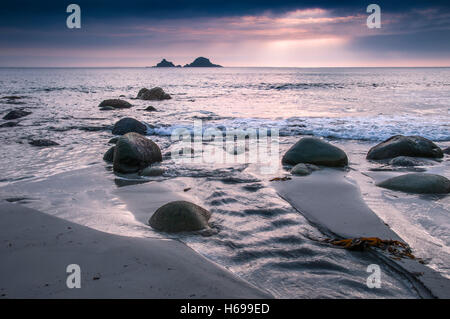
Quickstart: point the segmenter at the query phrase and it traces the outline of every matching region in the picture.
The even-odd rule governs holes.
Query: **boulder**
[[[115,148],[114,146],[112,147],[104,154],[103,159],[104,161],[109,162],[113,162],[114,156],[114,152]]]
[[[312,164],[308,164],[300,163],[296,165],[291,169],[291,174],[296,175],[304,176],[309,175],[314,171],[319,169],[318,167]]]
[[[147,111],[151,111],[149,112],[153,111],[157,111],[157,109],[156,108],[152,106],[149,106],[143,110]]]
[[[425,138],[418,136],[406,136],[398,135],[390,138],[370,149],[366,157],[368,159],[375,160],[379,160],[397,157],[398,156],[422,157],[437,158],[443,158],[443,151],[435,144],[431,141]]]
[[[377,186],[393,190],[401,191],[410,193],[425,194],[445,194],[450,193],[450,180],[443,176],[433,174],[423,173],[411,173],[391,178],[390,178],[377,184]]]
[[[32,113],[32,112],[21,110],[13,110],[6,114],[3,118],[5,120],[12,120],[27,116],[28,115]]]
[[[286,152],[282,159],[283,164],[295,165],[301,163],[305,163],[335,167],[340,167],[348,165],[348,158],[344,151],[337,147],[321,139],[312,137],[306,137],[301,139]]]
[[[398,156],[389,161],[389,164],[393,166],[401,166],[408,167],[415,166],[419,166],[425,164],[421,161],[417,160],[417,159],[405,156]]]
[[[137,120],[132,118],[126,117],[127,118],[123,118],[114,124],[114,126],[112,130],[112,134],[117,135],[122,135],[127,133],[132,132],[138,133],[144,135],[146,134],[147,129],[146,125],[141,122]]]
[[[149,220],[149,225],[153,228],[160,231],[171,232],[194,231],[200,230],[208,227],[208,221],[211,217],[211,213],[205,209],[195,204],[185,201],[175,201],[164,205],[156,210],[156,211]]]
[[[30,145],[35,146],[42,147],[55,146],[59,145],[59,144],[53,141],[46,139],[37,139],[35,140],[31,140],[29,143]]]
[[[129,108],[133,107],[131,106],[133,105],[128,102],[120,99],[108,99],[101,102],[98,107],[105,109],[110,109],[106,107],[111,107],[115,109]]]
[[[132,132],[124,135],[119,138],[115,146],[113,158],[113,168],[115,172],[124,173],[132,173],[137,172],[141,169],[146,167],[155,162],[162,162],[162,157],[160,149],[156,143],[149,139],[137,133]]]
[[[147,100],[160,100],[171,99],[171,97],[169,94],[165,93],[163,89],[159,87],[156,87],[151,89],[143,88],[139,91],[137,97],[138,99]]]

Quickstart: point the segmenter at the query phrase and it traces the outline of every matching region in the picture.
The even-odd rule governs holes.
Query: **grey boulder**
[[[443,158],[443,151],[435,144],[431,141],[421,136],[408,136],[396,135],[371,148],[366,157],[368,159],[375,160],[379,160],[397,157],[398,156],[422,157],[435,158]]]
[[[138,133],[144,135],[146,134],[147,129],[146,125],[139,121],[135,119],[128,117],[124,118],[123,118],[114,124],[114,126],[112,130],[112,134],[117,135],[123,135],[127,133],[132,132]]]
[[[211,216],[211,213],[205,209],[195,204],[185,201],[175,201],[166,204],[156,210],[156,211],[149,220],[149,225],[153,228],[160,231],[171,232],[194,231],[204,229],[209,227],[208,222]]]
[[[120,99],[108,99],[101,102],[98,107],[102,108],[104,110],[111,109],[111,107],[115,109],[129,108],[133,107],[131,106],[133,105],[128,102]]]
[[[171,99],[171,97],[169,94],[165,93],[163,89],[159,87],[156,87],[151,89],[143,88],[139,91],[137,97],[138,99],[147,100],[162,100]]]
[[[115,146],[113,158],[113,168],[115,172],[124,173],[132,173],[137,172],[141,169],[146,167],[153,163],[162,161],[162,155],[159,146],[151,140],[137,133],[132,132],[124,135],[119,138]]]
[[[450,180],[443,176],[438,175],[434,174],[422,173],[410,173],[407,174],[391,178],[377,184],[377,186],[393,190],[401,191],[410,193],[423,194],[446,194],[450,192]]]
[[[344,151],[337,147],[321,139],[312,137],[306,137],[301,139],[286,152],[282,159],[283,164],[295,165],[301,163],[305,163],[335,167],[340,167],[348,165],[348,158]]]

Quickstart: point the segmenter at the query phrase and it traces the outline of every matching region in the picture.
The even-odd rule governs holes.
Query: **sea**
[[[346,151],[350,163],[347,177],[357,184],[366,203],[412,247],[416,256],[422,258],[428,266],[450,279],[450,196],[421,196],[385,190],[376,187],[372,173],[381,169],[396,170],[387,164],[369,162],[364,158],[371,147],[393,135],[420,135],[433,141],[442,148],[450,146],[450,68],[224,68],[0,68],[0,117],[12,110],[23,109],[33,113],[16,121],[15,127],[0,127],[0,200],[10,200],[100,230],[127,236],[169,238],[180,240],[199,253],[278,298],[415,298],[419,295],[405,278],[373,255],[334,248],[321,242],[328,236],[278,195],[270,185],[270,179],[290,175],[279,161],[286,150],[303,136],[313,136],[325,139]],[[179,183],[188,185],[197,202],[212,212],[211,222],[217,232],[209,236],[188,233],[176,235],[154,232],[144,220],[131,214],[122,200],[115,195],[115,190],[146,183],[161,183],[173,187]],[[272,172],[260,170],[260,163],[241,161],[216,162],[204,160],[180,162],[170,157],[180,143],[173,132],[194,133],[200,122],[202,133],[211,128],[223,132],[241,130],[266,130],[271,141],[276,140],[271,159],[276,165]],[[147,124],[147,136],[159,145],[165,157],[160,166],[166,170],[162,176],[150,177],[115,175],[102,157],[109,147],[112,125],[123,117],[132,117]],[[138,91],[143,88],[161,87],[173,98],[162,101],[147,101],[136,99]],[[412,170],[434,172],[450,178],[449,155],[440,160],[432,161]],[[369,288],[366,283],[368,265],[382,263],[382,288]],[[98,106],[102,100],[120,97],[134,105],[128,109],[102,111]],[[55,147],[38,147],[28,144],[32,139],[49,139],[58,143]],[[223,151],[223,144],[204,140],[200,143]],[[157,108],[153,113],[143,110],[149,106]]]

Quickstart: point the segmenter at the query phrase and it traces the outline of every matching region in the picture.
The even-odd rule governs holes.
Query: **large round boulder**
[[[377,184],[377,186],[393,190],[401,191],[410,193],[423,194],[445,194],[450,193],[450,180],[443,176],[438,175],[434,174],[422,173],[410,173],[407,174],[391,178]]]
[[[339,167],[348,165],[348,158],[344,151],[337,147],[321,139],[312,137],[306,137],[301,139],[288,150],[282,158],[282,162],[285,164],[295,165],[301,163],[307,163],[326,166]]]
[[[146,125],[139,121],[135,119],[128,117],[124,118],[123,118],[114,124],[114,126],[112,130],[112,134],[117,135],[122,135],[131,132],[140,133],[138,134],[145,135],[147,130],[147,129]]]
[[[115,172],[124,173],[132,173],[137,172],[141,169],[146,167],[155,162],[162,162],[162,156],[159,146],[151,140],[137,133],[132,132],[124,135],[119,138],[114,148],[113,163],[113,168]]]
[[[370,149],[367,155],[367,159],[376,160],[380,160],[392,158],[399,156],[421,157],[436,158],[443,158],[443,151],[435,144],[431,141],[421,136],[408,136],[396,135],[378,144]]]
[[[153,228],[160,231],[171,232],[194,231],[200,230],[209,227],[208,222],[211,216],[211,213],[205,209],[195,204],[185,201],[175,201],[164,205],[156,210],[156,211],[149,220],[149,225]]]
[[[108,99],[101,102],[98,107],[102,108],[106,111],[107,107],[118,108],[131,108],[132,106],[133,105],[128,102],[120,99]]]
[[[156,87],[151,89],[143,88],[139,91],[137,97],[138,99],[147,100],[160,100],[171,99],[171,97],[169,94],[165,93],[163,89],[159,87]]]

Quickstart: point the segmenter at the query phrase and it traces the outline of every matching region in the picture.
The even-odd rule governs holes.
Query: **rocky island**
[[[160,62],[155,66],[153,67],[181,67],[181,65],[179,65],[175,66],[172,62],[168,61],[164,58],[163,58],[161,62]]]
[[[202,57],[197,57],[192,63],[184,65],[184,67],[222,67],[221,65],[213,64],[209,59]]]

